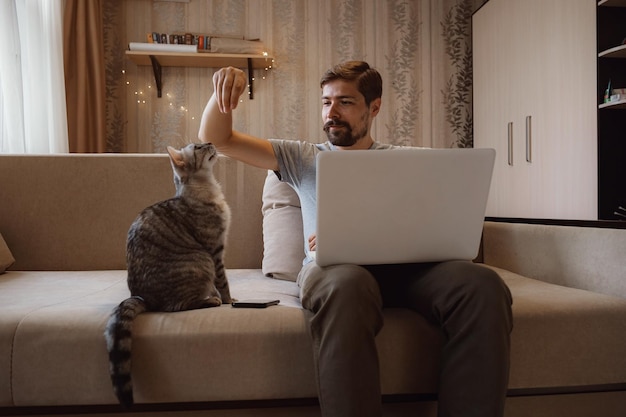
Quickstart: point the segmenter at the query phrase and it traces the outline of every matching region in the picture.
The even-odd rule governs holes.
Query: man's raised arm
[[[203,112],[198,135],[200,141],[213,143],[219,151],[225,155],[255,166],[266,169],[278,170],[278,165],[272,145],[269,141],[233,130],[232,110],[236,108],[242,95],[248,86],[244,71],[231,67],[221,69],[214,74],[213,79],[214,92],[208,102]]]

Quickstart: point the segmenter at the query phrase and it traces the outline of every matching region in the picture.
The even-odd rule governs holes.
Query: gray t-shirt
[[[270,139],[278,161],[279,169],[277,174],[282,181],[288,183],[294,188],[300,199],[303,220],[304,242],[304,250],[308,255],[308,237],[315,233],[316,228],[316,156],[319,152],[339,150],[329,142],[318,144],[302,141]],[[369,149],[383,150],[397,148],[397,146],[375,142]],[[307,256],[303,263],[311,262],[311,258]]]

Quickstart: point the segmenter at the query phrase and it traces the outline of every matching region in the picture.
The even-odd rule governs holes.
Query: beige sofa
[[[111,390],[103,331],[110,310],[128,295],[125,279],[125,232],[141,208],[173,194],[172,174],[166,155],[82,155],[20,156],[0,155],[0,235],[0,259],[16,261],[0,278],[0,414],[122,413]],[[147,313],[136,319],[133,359],[136,410],[167,416],[318,416],[311,347],[305,321],[307,314],[300,306],[297,285],[291,280],[302,255],[297,204],[281,184],[266,187],[262,216],[262,195],[267,173],[223,157],[215,169],[234,214],[226,258],[232,293],[237,298],[280,298],[281,305],[264,309],[235,309],[229,306],[178,313]],[[512,336],[512,361],[507,416],[626,416],[626,229],[489,222],[485,224],[481,260],[501,274],[513,292],[514,330]],[[386,416],[435,415],[439,350],[443,336],[415,313],[404,309],[387,309],[384,328],[378,338]],[[266,223],[265,260],[262,225]]]

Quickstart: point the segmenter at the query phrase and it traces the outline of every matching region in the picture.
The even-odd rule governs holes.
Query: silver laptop
[[[322,266],[347,263],[360,265],[429,262],[474,259],[478,253],[495,156],[494,149],[436,149],[405,148],[396,150],[328,151],[319,153],[317,161],[317,249],[315,253],[316,262]]]

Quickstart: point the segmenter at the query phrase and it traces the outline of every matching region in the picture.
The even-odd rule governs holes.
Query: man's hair
[[[382,96],[382,78],[378,71],[370,67],[368,63],[363,61],[349,61],[339,64],[327,70],[321,79],[320,85],[322,88],[329,82],[339,79],[349,81],[355,81],[359,92],[364,96],[366,105],[370,105],[371,101]]]

